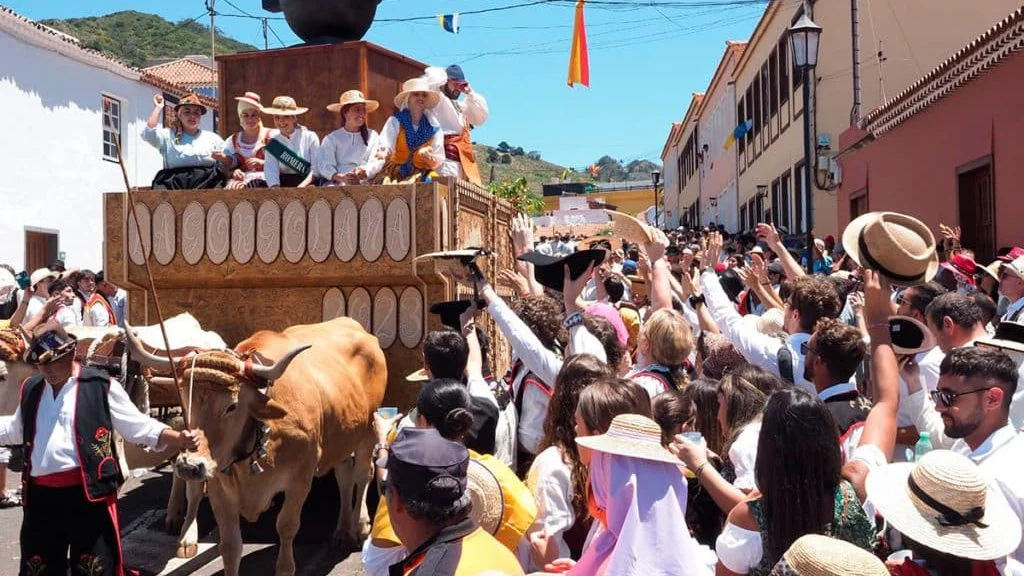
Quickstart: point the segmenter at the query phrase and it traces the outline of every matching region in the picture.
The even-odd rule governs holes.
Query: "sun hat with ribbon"
[[[934,277],[939,265],[934,234],[919,220],[907,215],[891,212],[872,212],[860,216],[852,221],[843,232],[842,243],[849,257],[863,267],[873,269],[894,283],[905,285],[911,285],[927,281]]]
[[[247,92],[242,96],[234,98],[238,103],[238,111],[239,113],[248,108],[254,108],[261,111],[263,110],[260,94],[253,92]]]
[[[993,560],[1004,557],[1016,549],[1021,538],[1021,524],[1001,492],[989,489],[987,480],[976,464],[964,456],[947,450],[934,450],[924,455],[918,463],[892,463],[874,470],[868,475],[866,485],[868,497],[888,523],[907,537],[928,547],[957,557],[976,560]]]
[[[189,93],[182,97],[174,107],[176,113],[182,106],[193,106],[199,108],[202,116],[207,113],[207,108],[201,101],[199,96],[194,93]]]
[[[374,100],[368,100],[360,90],[348,90],[340,95],[338,102],[330,104],[325,108],[332,112],[340,112],[343,107],[354,104],[365,104],[367,113],[373,112],[379,108],[379,102]]]
[[[614,418],[607,432],[601,435],[580,437],[576,437],[577,444],[590,449],[606,453],[680,465],[680,460],[661,445],[661,430],[658,424],[648,417],[634,414],[620,414]]]
[[[1006,272],[1020,279],[1024,279],[1024,256],[1021,256],[1009,262],[1002,263],[1001,270]]]
[[[303,114],[308,111],[308,108],[298,106],[294,98],[287,96],[278,96],[274,98],[271,106],[267,107],[262,107],[261,111],[266,114],[278,116],[295,116]]]
[[[794,542],[769,574],[769,576],[889,576],[889,572],[884,563],[872,554],[848,542],[817,534],[808,534],[801,537]]]
[[[898,315],[889,317],[888,321],[893,352],[898,355],[911,355],[926,351],[935,347],[937,343],[934,336],[924,323],[912,317]]]
[[[432,89],[427,79],[423,77],[418,77],[407,80],[403,83],[402,90],[395,96],[394,101],[395,106],[401,109],[411,94],[418,92],[427,93],[426,108],[434,108],[440,101],[440,93]]]

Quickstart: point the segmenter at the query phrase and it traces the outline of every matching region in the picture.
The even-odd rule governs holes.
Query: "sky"
[[[721,57],[727,40],[747,40],[767,2],[758,0],[592,0],[586,4],[586,25],[590,49],[590,88],[566,86],[574,13],[573,3],[566,1],[460,16],[461,30],[457,36],[441,30],[435,15],[525,4],[529,0],[382,0],[376,19],[365,39],[431,65],[461,64],[474,90],[487,97],[491,118],[473,132],[474,141],[494,145],[501,141],[541,153],[544,159],[581,170],[605,154],[624,161],[643,159],[658,160],[672,123],[682,120],[693,92],[704,91]],[[4,5],[32,19],[97,16],[123,10],[156,13],[173,22],[205,15],[204,0],[153,1],[149,0],[92,0],[83,3],[64,0],[0,0]],[[263,11],[261,0],[216,0],[217,29],[238,40],[263,48],[262,22],[257,19],[231,16],[245,13],[271,19],[270,49],[301,43],[280,15]],[[432,19],[392,23],[386,20],[430,15]]]

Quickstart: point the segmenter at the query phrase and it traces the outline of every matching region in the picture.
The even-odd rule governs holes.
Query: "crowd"
[[[1024,574],[1023,516],[1024,388],[1020,384],[1024,346],[1024,247],[1004,247],[995,262],[982,267],[956,229],[941,227],[941,242],[920,220],[893,213],[870,213],[852,221],[838,242],[830,237],[811,244],[814,274],[805,273],[809,253],[792,245],[770,224],[760,224],[753,236],[731,235],[718,228],[653,230],[639,240],[605,236],[534,238],[529,219],[517,218],[512,229],[517,268],[498,275],[515,295],[505,299],[469,264],[457,279],[472,286],[475,299],[434,305],[446,328],[426,337],[420,398],[409,415],[375,415],[377,492],[381,500],[362,558],[368,574],[565,573],[587,575],[976,575]],[[485,310],[511,346],[510,369],[501,380],[485,372],[492,351],[476,321]]]
[[[328,186],[410,182],[442,175],[481,183],[469,130],[487,121],[488,109],[485,98],[473,90],[458,64],[444,69],[429,66],[423,76],[406,81],[393,101],[397,111],[386,120],[381,133],[369,128],[367,116],[379,108],[379,101],[370,99],[359,90],[347,90],[326,109],[337,114],[339,127],[322,138],[298,122],[299,117],[309,111],[289,96],[278,96],[266,107],[258,93],[250,92],[235,98],[241,130],[225,140],[214,132],[200,129],[201,117],[208,112],[198,96],[191,94],[179,99],[167,127],[160,127],[161,115],[166,113],[163,96],[154,97],[155,106],[141,137],[161,152],[165,167],[153,178],[154,189],[246,188]],[[262,120],[264,114],[272,117],[275,128],[264,127]]]

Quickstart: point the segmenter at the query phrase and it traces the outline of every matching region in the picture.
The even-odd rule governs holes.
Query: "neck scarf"
[[[667,574],[686,576],[701,574],[698,545],[691,537],[685,521],[687,501],[687,485],[678,467],[668,464],[594,451],[590,466],[591,502],[588,507],[595,512],[603,528],[593,540],[569,575],[608,576],[623,574]]]
[[[409,151],[409,156],[406,161],[400,168],[400,175],[405,178],[411,175],[414,169],[413,163],[413,159],[417,150],[432,139],[437,130],[429,121],[425,113],[421,118],[419,125],[414,127],[412,123],[412,119],[410,111],[406,108],[396,113],[395,117],[399,122],[404,132],[406,141]]]

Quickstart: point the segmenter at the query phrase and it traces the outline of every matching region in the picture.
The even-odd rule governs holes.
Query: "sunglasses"
[[[816,355],[818,352],[814,347],[810,346],[809,341],[804,341],[801,345],[800,351],[803,356],[807,356],[809,352],[814,352]]]
[[[901,292],[896,295],[894,302],[899,306],[902,305],[908,301],[907,297],[905,296],[903,292]]]
[[[984,388],[957,393],[944,390],[937,390],[930,392],[931,398],[936,405],[940,404],[946,407],[952,407],[958,397],[987,391],[991,389],[991,387],[986,387]]]

